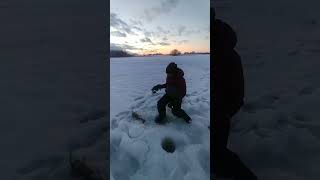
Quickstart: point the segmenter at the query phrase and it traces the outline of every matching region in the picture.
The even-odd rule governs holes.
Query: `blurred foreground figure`
[[[236,180],[256,180],[257,178],[241,161],[237,155],[229,150],[227,146],[230,129],[230,123],[231,119],[240,109],[244,103],[244,78],[242,65],[240,56],[238,54],[234,49],[236,45],[237,41],[236,33],[234,31],[229,25],[219,19],[215,19],[214,9],[210,8],[213,13],[213,23],[211,23],[211,32],[213,39],[211,42],[213,61],[211,64],[211,79],[213,84],[213,88],[211,92],[211,96],[213,104],[213,112],[212,116],[213,120],[213,165],[211,165],[211,169],[215,176],[232,178]]]

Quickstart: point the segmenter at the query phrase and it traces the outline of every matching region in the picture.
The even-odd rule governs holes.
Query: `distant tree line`
[[[198,54],[210,54],[210,52],[197,52],[191,51],[193,52],[186,52],[183,54],[187,55]]]
[[[181,52],[179,50],[175,49],[173,49],[170,53],[170,55],[175,56],[181,55]]]
[[[110,57],[129,57],[140,56],[137,54],[128,53],[127,51],[123,50],[110,50]],[[174,56],[185,55],[202,54],[210,54],[210,52],[195,52],[195,51],[180,53],[182,52],[176,49],[172,49],[174,50],[170,51],[169,55]],[[164,55],[161,53],[152,53],[154,54],[150,54],[140,55],[141,56],[149,56]]]
[[[185,55],[200,54],[210,54],[210,52],[198,52],[193,51],[189,52],[184,52],[183,54]],[[170,54],[170,55],[175,56],[177,56],[182,55],[182,54],[179,50],[175,49],[171,51]]]
[[[133,55],[123,50],[110,50],[110,57],[132,57]]]

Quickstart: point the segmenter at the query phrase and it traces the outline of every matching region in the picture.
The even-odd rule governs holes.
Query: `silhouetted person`
[[[211,77],[213,87],[211,95],[213,107],[213,113],[211,117],[213,118],[213,164],[212,166],[214,174],[219,177],[232,177],[235,179],[241,179],[246,180],[257,179],[255,175],[244,165],[236,154],[227,149],[227,146],[230,129],[230,123],[231,119],[240,109],[244,103],[244,79],[243,70],[240,57],[234,49],[236,45],[237,41],[236,33],[234,31],[228,24],[218,19],[213,18],[213,23],[211,23],[211,32],[213,40],[211,41],[211,45],[213,60],[211,67],[212,70]]]
[[[182,69],[178,68],[176,64],[172,62],[166,67],[166,72],[167,76],[165,84],[159,84],[153,87],[152,89],[153,93],[163,88],[167,89],[166,90],[166,94],[158,101],[157,106],[159,114],[160,115],[156,117],[155,122],[158,123],[163,123],[166,116],[166,108],[167,104],[172,110],[172,113],[176,116],[184,119],[187,123],[191,123],[191,119],[181,107],[182,100],[183,98],[186,94],[186,85],[184,77],[184,73]]]

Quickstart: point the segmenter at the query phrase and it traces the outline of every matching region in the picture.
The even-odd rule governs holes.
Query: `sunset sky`
[[[141,54],[158,53],[168,54],[173,49],[177,49],[183,52],[195,51],[198,52],[210,52],[210,0],[111,0],[110,3],[110,49],[121,49],[133,53]]]

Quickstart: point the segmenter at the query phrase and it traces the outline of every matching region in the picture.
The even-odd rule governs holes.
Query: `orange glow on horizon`
[[[209,52],[210,50],[209,45],[205,46],[206,45],[202,44],[196,47],[190,45],[184,44],[186,45],[177,45],[161,46],[157,46],[143,50],[131,51],[129,52],[135,53],[140,55],[151,54],[158,54],[156,53],[165,54],[170,54],[170,52],[174,49],[176,49],[180,51],[182,53],[195,51],[193,52]],[[206,47],[201,47],[204,46]]]

